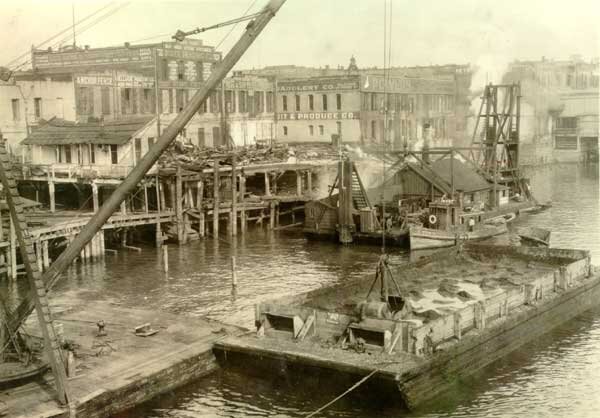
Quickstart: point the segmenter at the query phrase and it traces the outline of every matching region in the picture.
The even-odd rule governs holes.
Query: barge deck
[[[153,310],[130,309],[108,299],[100,299],[95,291],[66,292],[50,300],[55,322],[62,325],[65,340],[74,348],[75,372],[68,378],[71,394],[71,405],[77,416],[89,418],[108,417],[137,405],[167,391],[174,389],[210,373],[219,368],[212,350],[214,343],[228,335],[242,334],[243,329],[203,319],[186,317]],[[56,402],[51,373],[47,373],[41,380],[0,391],[0,398],[7,414],[12,417],[68,417],[70,413]],[[149,323],[151,329],[159,332],[153,335],[144,337],[135,334],[134,328]],[[34,335],[39,333],[39,325],[31,318],[25,327],[27,332]],[[104,320],[106,336],[98,336],[98,328],[96,324],[99,320]]]
[[[308,292],[298,296],[261,303],[256,310],[257,334],[240,337],[228,337],[216,343],[217,357],[225,364],[239,364],[275,368],[276,372],[287,374],[309,369],[313,373],[317,370],[344,381],[353,382],[374,372],[370,384],[387,389],[380,392],[385,397],[394,396],[409,408],[414,408],[450,387],[453,381],[472,374],[531,340],[596,305],[600,294],[600,272],[591,268],[589,255],[584,251],[520,247],[465,245],[462,251],[448,250],[396,269],[393,273],[406,306],[396,312],[374,300],[365,306],[365,296],[374,282],[369,278]]]

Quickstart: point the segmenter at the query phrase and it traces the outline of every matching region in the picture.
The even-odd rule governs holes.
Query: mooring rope
[[[306,418],[310,418],[321,412],[331,405],[351,392],[357,388],[365,382],[371,377],[375,374],[381,370],[379,369],[375,369],[351,387],[334,399],[313,412],[307,415]]]

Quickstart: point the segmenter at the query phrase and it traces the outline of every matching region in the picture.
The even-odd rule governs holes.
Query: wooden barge
[[[333,381],[353,382],[372,374],[367,383],[386,401],[401,400],[409,408],[415,408],[450,387],[454,381],[475,372],[542,334],[597,304],[600,293],[600,273],[591,266],[588,251],[465,244],[462,248],[447,249],[398,268],[390,267],[385,259],[380,260],[376,281],[381,280],[381,293],[368,298],[377,283],[370,277],[262,303],[256,306],[256,334],[223,339],[215,344],[216,356],[225,364],[238,364],[250,368],[267,368],[292,379],[311,378],[317,374],[330,376]],[[294,374],[300,370],[310,373]]]

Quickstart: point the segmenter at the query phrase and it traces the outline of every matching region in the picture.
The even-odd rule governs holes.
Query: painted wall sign
[[[117,73],[115,78],[113,75],[82,75],[76,77],[76,83],[79,85],[112,86],[123,87],[137,87],[150,88],[154,87],[154,79],[151,77],[141,75],[122,73]]]
[[[277,120],[332,120],[355,119],[360,119],[360,112],[310,112],[308,113],[277,113]]]
[[[121,64],[126,63],[135,63],[153,61],[153,56],[150,48],[105,48],[107,49],[67,51],[56,51],[52,52],[42,51],[35,51],[33,54],[33,66],[41,68],[61,66],[67,67],[71,66],[94,65],[105,65],[117,63]]]
[[[387,79],[382,76],[370,75],[363,75],[361,78],[361,90],[368,92],[374,92],[383,93],[384,91],[388,93],[409,93],[432,94],[455,94],[455,83],[451,80],[443,80],[397,77]]]
[[[278,92],[306,92],[329,91],[351,90],[355,90],[359,89],[359,82],[357,78],[343,78],[345,79],[331,80],[313,80],[291,81],[282,81],[278,83]]]

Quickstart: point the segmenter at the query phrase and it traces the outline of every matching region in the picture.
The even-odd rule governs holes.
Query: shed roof
[[[24,145],[58,145],[81,144],[103,144],[120,145],[124,144],[138,131],[144,127],[154,117],[150,116],[144,116],[110,121],[106,122],[97,122],[79,123],[65,120],[58,118],[53,118],[48,121],[43,123],[21,142]]]
[[[465,192],[472,192],[491,188],[492,186],[487,180],[472,167],[456,158],[455,157],[453,163],[451,158],[442,158],[431,163],[431,168],[438,176],[442,178],[451,186],[453,180],[455,190],[461,190]]]

